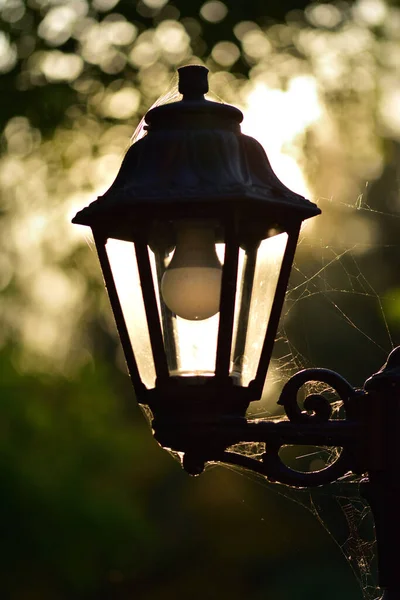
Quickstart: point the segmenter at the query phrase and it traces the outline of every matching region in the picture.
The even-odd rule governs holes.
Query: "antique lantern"
[[[179,69],[179,90],[182,100],[153,108],[145,116],[146,134],[129,148],[114,183],[106,193],[76,215],[72,222],[92,227],[100,262],[137,400],[151,409],[155,436],[162,445],[183,453],[207,456],[215,452],[219,442],[200,432],[200,423],[217,424],[221,418],[242,419],[250,403],[261,398],[302,221],[321,212],[316,205],[285,187],[275,176],[264,150],[256,140],[241,133],[242,114],[236,107],[211,101],[204,97],[208,90],[207,69],[202,66],[187,66]]]

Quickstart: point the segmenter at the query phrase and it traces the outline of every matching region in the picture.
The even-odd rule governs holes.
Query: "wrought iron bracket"
[[[239,417],[222,417],[190,421],[187,417],[180,422],[176,418],[168,425],[155,430],[155,436],[162,445],[183,452],[183,466],[190,474],[200,474],[207,463],[231,464],[261,474],[270,480],[297,487],[310,487],[333,483],[349,473],[364,475],[359,487],[361,495],[369,502],[374,517],[378,552],[379,585],[384,591],[383,600],[400,600],[400,588],[396,550],[400,536],[400,512],[398,508],[400,492],[400,347],[392,351],[382,369],[368,379],[362,389],[354,389],[341,375],[326,369],[306,369],[293,376],[284,386],[278,402],[284,408],[286,415],[281,420],[269,419],[251,420]],[[314,472],[299,472],[288,467],[280,458],[280,449],[286,445],[311,445],[338,448],[337,458],[322,470]],[[344,418],[333,419],[330,403],[320,393],[306,396],[302,408],[298,402],[299,391],[308,382],[323,382],[335,391],[343,406]],[[259,442],[265,444],[262,457],[254,458],[235,452],[234,445],[247,442]]]
[[[184,466],[191,473],[200,473],[206,461],[235,465],[263,475],[270,480],[298,487],[318,486],[337,481],[348,472],[364,476],[359,486],[360,493],[370,505],[374,518],[377,543],[379,584],[383,592],[382,600],[400,600],[397,550],[400,538],[400,513],[399,508],[400,482],[400,347],[392,351],[385,365],[365,382],[363,389],[355,389],[340,375],[326,369],[307,369],[296,374],[285,384],[278,402],[284,409],[287,416],[280,420],[251,420],[241,419],[229,422],[226,418],[203,429],[204,439],[211,440],[219,438],[220,446],[212,443],[207,448],[214,447],[214,455],[205,455],[197,451],[186,451],[183,462]],[[320,471],[306,473],[295,471],[283,463],[278,453],[283,445],[305,445],[328,446],[341,449],[336,460]],[[343,419],[333,419],[329,402],[319,394],[312,394],[305,398],[302,409],[298,403],[298,393],[304,384],[314,381],[325,383],[335,390],[343,405],[345,415]],[[228,444],[248,441],[265,443],[265,450],[260,460],[238,453],[228,448]],[[196,440],[195,427],[192,432]]]
[[[270,480],[298,487],[318,486],[336,481],[350,471],[362,475],[367,469],[367,465],[363,464],[363,448],[365,444],[363,429],[363,406],[366,395],[365,391],[353,388],[343,377],[332,371],[325,369],[306,369],[298,373],[287,382],[283,389],[278,403],[284,407],[286,416],[280,419],[262,419],[258,420],[221,418],[217,421],[201,424],[197,422],[190,425],[186,422],[185,431],[192,447],[185,452],[183,467],[192,474],[199,474],[203,469],[206,462],[219,462],[235,465],[260,473]],[[288,467],[282,460],[279,453],[284,445],[311,445],[338,448],[337,458],[323,469],[315,472],[301,472]],[[298,393],[307,382],[320,382],[325,383],[336,392],[343,405],[345,412],[345,419],[331,419],[332,411],[328,400],[320,394],[312,394],[306,397],[302,410],[298,403]],[[260,459],[251,458],[228,448],[246,442],[265,443],[265,450]]]
[[[336,481],[349,472],[360,475],[385,471],[400,473],[400,452],[397,447],[400,434],[400,348],[396,348],[390,355],[384,367],[366,381],[363,389],[356,389],[340,375],[328,369],[305,369],[296,374],[285,384],[277,404],[284,407],[285,415],[279,419],[254,419],[222,417],[209,419],[179,422],[176,418],[169,426],[169,440],[158,438],[162,445],[169,446],[165,442],[173,440],[173,450],[184,451],[183,466],[192,474],[199,474],[207,462],[219,462],[233,464],[259,473],[274,481],[299,487],[319,486]],[[285,465],[278,454],[284,445],[311,445],[338,448],[337,458],[323,469],[315,472],[298,472]],[[310,382],[321,382],[334,390],[343,407],[343,418],[333,418],[330,402],[321,394],[311,394],[306,397],[301,408],[298,398],[301,387]],[[265,443],[265,451],[262,456],[256,459],[234,452],[233,445],[248,442]]]

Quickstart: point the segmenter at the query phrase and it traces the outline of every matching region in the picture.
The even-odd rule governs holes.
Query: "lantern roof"
[[[286,187],[275,175],[263,147],[253,138],[241,133],[240,124],[243,118],[241,111],[231,105],[210,101],[203,96],[208,92],[207,69],[197,64],[179,68],[179,92],[183,95],[182,100],[153,108],[145,116],[146,134],[129,148],[124,158],[118,175],[107,192],[77,214],[72,221],[78,224],[105,227],[116,231],[120,221],[135,223],[143,218],[152,218],[156,215],[203,214],[234,211],[239,218],[267,218],[271,223],[278,222],[283,229],[320,213],[320,209],[313,203]]]

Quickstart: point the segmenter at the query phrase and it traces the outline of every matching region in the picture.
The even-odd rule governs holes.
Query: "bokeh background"
[[[220,0],[0,0],[0,111],[1,133],[0,178],[0,541],[1,597],[7,600],[160,600],[190,598],[302,600],[375,598],[370,518],[357,494],[357,483],[314,492],[294,492],[228,468],[212,467],[199,478],[189,478],[174,459],[156,445],[131,390],[91,239],[83,228],[70,225],[72,215],[111,185],[134,131],[145,111],[164,93],[174,93],[176,67],[193,62],[209,67],[212,94],[243,109],[245,116],[243,130],[261,140],[277,174],[285,184],[318,203],[324,214],[304,226],[264,398],[253,411],[258,416],[273,414],[280,389],[289,376],[302,367],[321,366],[335,369],[357,386],[381,366],[392,347],[400,342],[399,162],[400,154],[400,4],[394,0],[367,0],[308,3],[299,1]]]

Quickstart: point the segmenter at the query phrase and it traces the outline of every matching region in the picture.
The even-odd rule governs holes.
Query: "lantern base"
[[[222,380],[215,377],[198,376],[172,377],[166,382],[147,392],[146,401],[153,414],[153,420],[152,425],[155,439],[165,448],[199,458],[200,463],[210,460],[236,441],[230,432],[236,429],[235,425],[245,423],[245,414],[250,402],[255,399],[248,388],[239,386],[234,378],[226,378]]]

